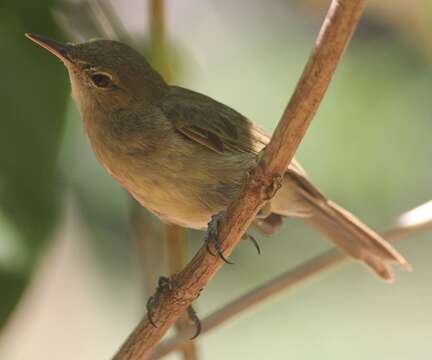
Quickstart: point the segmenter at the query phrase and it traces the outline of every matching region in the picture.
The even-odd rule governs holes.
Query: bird
[[[246,173],[255,167],[260,153],[272,138],[256,124],[232,108],[205,95],[179,86],[168,84],[138,51],[119,41],[98,39],[76,44],[59,42],[40,35],[25,33],[27,37],[59,58],[68,70],[73,96],[83,120],[85,130],[96,157],[109,174],[143,206],[155,214],[164,222],[195,229],[205,229],[214,215],[224,211],[239,193]],[[393,280],[392,264],[410,270],[410,265],[392,245],[348,211],[327,198],[310,180],[301,165],[294,158],[287,168],[281,181],[281,187],[267,203],[254,221],[255,226],[270,235],[285,217],[298,217],[314,227],[336,246],[341,252],[364,264],[381,278],[389,282]]]

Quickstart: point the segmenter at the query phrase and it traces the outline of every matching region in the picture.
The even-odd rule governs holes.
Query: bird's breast
[[[205,228],[211,217],[219,211],[224,210],[239,190],[243,176],[251,162],[251,157],[244,154],[236,156],[222,156],[186,139],[182,135],[172,132],[159,139],[157,146],[153,146],[152,152],[145,148],[132,146],[133,142],[127,142],[117,139],[105,129],[99,130],[93,126],[87,129],[91,144],[98,159],[112,177],[125,188],[142,205],[154,213],[164,221],[192,228]]]

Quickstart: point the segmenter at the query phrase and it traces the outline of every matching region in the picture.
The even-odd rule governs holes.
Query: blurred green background
[[[85,40],[103,33],[112,38],[116,33],[142,50],[152,62],[159,62],[151,46],[147,0],[112,1],[108,9],[96,1],[87,3],[20,0],[0,1],[0,249],[0,359],[106,359],[112,355],[142,315],[148,291],[142,271],[152,262],[160,265],[153,271],[165,273],[160,248],[141,259],[142,249],[133,238],[132,224],[135,206],[130,198],[101,168],[90,149],[77,111],[71,100],[67,74],[61,63],[22,36],[28,31],[62,40]],[[432,100],[432,6],[430,0],[388,0],[371,2],[323,103],[297,155],[315,183],[332,199],[349,209],[377,230],[388,229],[399,214],[431,199],[432,191]],[[432,337],[431,233],[409,239],[396,245],[414,267],[414,273],[397,273],[397,282],[388,287],[355,263],[326,274],[197,340],[202,359],[317,359],[424,359],[432,356]],[[275,127],[307,59],[329,2],[320,0],[274,1],[188,1],[166,1],[167,62],[173,82],[210,95],[238,110],[271,132]],[[257,235],[264,253],[258,258],[252,247],[242,243],[232,256],[235,266],[225,266],[203,293],[196,306],[201,317],[254,287],[331,246],[299,220],[287,219],[281,231],[270,239]],[[190,257],[202,242],[202,232],[188,231]],[[150,227],[160,234],[160,225],[149,215],[145,215],[144,235]],[[115,26],[110,30],[93,19],[105,15]]]

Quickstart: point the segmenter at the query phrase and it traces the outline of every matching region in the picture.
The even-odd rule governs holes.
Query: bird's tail
[[[327,237],[347,255],[364,263],[386,281],[393,281],[393,275],[391,270],[390,263],[396,263],[409,270],[410,266],[403,256],[389,243],[379,235],[364,224],[353,215],[333,202],[328,200],[324,203],[312,202],[314,208],[313,215],[304,219],[308,223],[314,227]]]
[[[378,275],[386,281],[391,281],[393,277],[390,264],[395,263],[408,270],[411,268],[402,255],[388,242],[349,212],[326,198],[303,174],[289,169],[286,175],[284,184],[273,200],[272,211],[279,215],[288,216],[292,215],[301,217],[325,236],[347,255],[362,262],[370,268]]]

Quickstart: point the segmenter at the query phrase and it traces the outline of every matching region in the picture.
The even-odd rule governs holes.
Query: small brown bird
[[[69,73],[73,95],[84,121],[85,128],[96,156],[109,173],[141,204],[166,222],[197,229],[204,229],[213,215],[225,209],[240,190],[243,178],[247,171],[256,165],[257,155],[269,141],[270,137],[252,122],[231,108],[204,95],[176,86],[168,85],[137,51],[119,42],[107,40],[97,40],[75,45],[59,43],[38,35],[26,34],[26,36],[58,57],[65,65]],[[270,232],[283,216],[301,217],[327,237],[346,254],[364,263],[386,280],[392,280],[390,263],[394,262],[408,269],[408,263],[389,243],[345,210],[329,200],[310,182],[301,166],[294,160],[287,168],[281,188],[265,207],[262,219],[256,219],[256,225]]]

